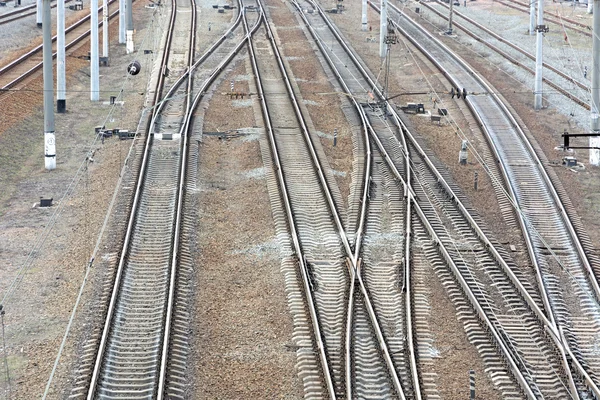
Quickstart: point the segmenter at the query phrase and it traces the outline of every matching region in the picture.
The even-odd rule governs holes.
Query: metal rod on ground
[[[4,319],[5,311],[2,305],[0,305],[0,312],[2,327],[2,351],[4,355],[4,361],[6,372],[6,376],[8,391],[8,396],[9,400],[12,396],[11,389],[10,377],[7,352],[5,340],[5,328]]]
[[[65,37],[65,0],[58,0],[57,5],[57,112],[62,113],[66,112],[66,72]]]
[[[530,35],[534,35],[536,26],[535,24],[536,18],[536,0],[529,0],[530,2],[530,26],[529,31]]]
[[[600,39],[598,35],[600,35],[600,0],[593,0],[593,43],[592,52],[593,62],[591,74],[591,120],[590,127],[592,132],[596,132],[600,131],[599,111],[600,97]],[[590,149],[589,154],[589,163],[596,166],[600,165],[600,151],[596,149]],[[600,138],[596,137],[590,137],[589,142],[589,147],[600,147]]]
[[[385,38],[387,34],[387,0],[381,0],[380,15],[380,57],[385,58],[387,54],[387,46],[385,42]]]
[[[90,75],[91,79],[90,84],[90,95],[91,101],[99,101],[99,46],[98,39],[99,41],[98,22],[98,0],[91,0],[91,34],[90,69]]]
[[[42,25],[42,8],[43,8],[42,4],[42,0],[37,0],[36,3],[36,22],[38,27],[41,27]]]
[[[56,166],[55,129],[54,112],[54,93],[53,68],[51,30],[51,0],[43,0],[43,81],[44,93],[43,97],[44,105],[44,132],[45,154],[45,168],[48,170],[54,170]]]
[[[125,0],[119,0],[119,43],[121,44],[125,44],[126,42],[126,5]]]
[[[367,16],[367,0],[362,0],[362,21],[361,30],[366,32],[368,23]]]
[[[108,56],[109,50],[109,22],[108,24],[109,7],[108,0],[103,0],[103,56],[107,61],[109,54]]]
[[[470,369],[469,374],[470,394],[470,400],[474,400],[475,398],[475,371]]]
[[[134,43],[133,39],[134,33],[133,19],[132,10],[132,0],[126,0],[126,54],[130,54],[134,52]]]
[[[542,109],[542,52],[544,27],[543,22],[543,0],[538,0],[538,6],[536,34],[536,60],[535,77],[534,94],[535,92],[534,108],[537,110]]]

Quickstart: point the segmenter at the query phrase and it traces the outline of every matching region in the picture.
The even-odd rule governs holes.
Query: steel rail
[[[361,120],[363,136],[366,147],[365,173],[364,175],[362,201],[361,210],[359,218],[359,224],[356,231],[356,238],[353,257],[354,260],[358,260],[359,256],[366,217],[368,197],[372,153],[366,125],[366,118],[363,110],[354,97],[350,98],[355,107]],[[355,271],[355,264],[349,259],[347,259],[347,266],[350,276],[350,285],[349,300],[348,304],[345,343],[345,370],[346,392],[346,398],[351,399],[353,395],[352,388],[351,342],[352,338],[352,317],[354,310],[354,297],[357,273]],[[320,42],[317,42],[322,54],[326,59],[330,66],[333,65],[329,55],[323,50]],[[294,1],[293,5],[300,10],[298,3]],[[350,92],[348,88],[344,87],[345,94]],[[307,25],[310,30],[313,28]],[[337,74],[337,70],[332,71]]]
[[[274,135],[274,129],[272,125],[269,109],[265,99],[261,76],[257,63],[252,40],[249,40],[248,48],[250,53],[251,62],[254,70],[255,81],[260,99],[262,110],[270,145],[282,199],[284,207],[286,211],[287,220],[293,245],[300,268],[305,295],[313,327],[313,334],[318,353],[325,382],[330,399],[336,399],[335,389],[323,340],[314,300],[312,295],[311,284],[309,280],[306,262],[303,256],[302,247],[300,243],[298,231],[294,220],[290,197],[285,180],[277,146]],[[259,0],[259,7],[262,13],[265,13],[262,4]]]
[[[299,103],[292,87],[281,55],[277,47],[267,20],[266,24],[279,66],[284,78],[288,93],[304,136],[320,180],[322,188],[325,194],[332,214],[352,267],[350,271],[352,284],[357,280],[375,333],[395,389],[402,400],[406,398],[382,331],[368,292],[361,277],[358,257],[360,250],[360,242],[362,238],[362,231],[366,217],[366,212],[368,189],[368,180],[370,176],[370,162],[371,154],[369,148],[367,170],[363,184],[363,201],[359,226],[360,238],[358,235],[354,253],[350,245],[330,190],[327,183],[312,141],[308,128],[305,123],[305,119],[299,107]],[[348,374],[350,360],[346,359],[346,374]],[[350,325],[352,319],[348,319],[346,324]],[[297,9],[301,10],[300,6],[294,2]],[[365,117],[364,122],[368,122]]]
[[[514,282],[519,282],[519,289],[527,302],[537,315],[541,322],[545,325],[560,353],[564,371],[567,377],[571,391],[574,397],[578,399],[578,394],[576,390],[573,376],[567,362],[566,351],[567,344],[561,341],[554,315],[551,311],[550,301],[542,279],[540,269],[537,265],[537,260],[531,250],[533,247],[530,237],[523,235],[530,252],[530,257],[535,266],[536,274],[544,305],[549,315],[542,314],[536,304],[532,301],[531,297],[523,286],[516,277]],[[412,43],[436,65],[452,83],[457,84],[447,72],[424,47],[410,36],[406,34],[402,28],[394,21],[392,21],[393,25]],[[505,184],[510,194],[511,198],[516,198],[512,186],[508,183],[507,174],[502,163],[499,164],[505,178]],[[469,107],[475,118],[479,120],[481,128],[487,132],[485,125],[476,111],[469,102]],[[513,277],[514,275],[505,263],[498,253],[498,259],[505,270],[510,272]],[[521,213],[517,213],[523,231],[526,232],[525,226],[525,222]],[[491,146],[497,160],[500,158],[496,148]],[[489,243],[489,248],[496,252],[495,246]],[[392,6],[396,12],[405,15],[397,8]],[[475,72],[469,68],[470,73],[474,76],[476,76]],[[429,37],[433,38],[433,36],[421,28]],[[492,93],[491,89],[486,85],[489,93]],[[377,10],[377,7],[371,3],[371,6]]]
[[[595,294],[595,298],[598,299],[598,284],[595,279],[589,263],[565,209],[538,156],[522,129],[506,106],[488,84],[479,77],[471,67],[449,50],[436,38],[398,10],[404,17],[452,56],[468,72],[470,76],[478,81],[494,99],[496,103],[502,110],[518,133],[526,146],[531,156],[535,159],[549,192],[552,194],[555,205],[559,208],[560,214],[575,245],[578,255],[583,263],[586,272]],[[548,318],[540,318],[551,332],[551,336],[557,345],[563,360],[566,360],[566,354],[568,350],[568,344],[562,342],[552,311],[544,283],[541,278],[540,271],[530,237],[523,235],[528,247],[530,257],[536,268],[537,276],[545,305],[548,311]],[[456,82],[444,68],[438,65],[434,57],[409,35],[404,35],[433,62],[455,86]],[[581,364],[575,363],[576,370],[584,377],[590,389],[594,392],[596,396],[600,396],[600,392],[596,384],[586,378],[590,376],[579,368]],[[512,200],[517,201],[503,163],[499,163]],[[474,108],[469,99],[467,99],[468,106],[484,131],[488,132],[486,125]],[[528,225],[524,219],[522,213],[517,213],[523,232],[528,232]],[[573,391],[574,383],[571,368],[565,368],[565,372],[569,378],[570,385]],[[500,160],[497,148],[489,141],[496,158]],[[392,22],[401,33],[405,34],[403,28],[393,20]],[[371,3],[371,7],[377,8]]]
[[[589,26],[574,20],[561,16],[557,14],[553,14],[545,10],[544,13],[544,20],[547,21],[552,22],[562,27],[563,27],[563,24],[552,17],[556,17],[577,26],[585,28],[586,30],[581,29],[574,27],[564,26],[567,28],[581,33],[589,37],[592,37],[592,33],[588,32],[593,29]],[[494,0],[497,2],[505,6],[528,14],[530,13],[529,4],[525,5],[525,4],[518,1],[512,0],[512,3],[516,3],[516,5],[502,0]]]
[[[527,148],[530,154],[538,166],[547,187],[552,194],[556,205],[567,227],[581,259],[584,265],[595,294],[596,300],[600,299],[600,288],[595,278],[587,257],[580,243],[566,211],[544,167],[535,150],[527,138],[519,124],[504,103],[488,84],[480,78],[472,68],[461,59],[448,49],[436,38],[405,15],[403,15],[425,34],[438,44],[454,57],[457,62],[475,79],[485,88],[505,114],[510,120],[512,125],[516,130]],[[436,63],[442,70],[443,74],[456,86],[456,82],[448,72]],[[424,49],[426,55],[430,60],[434,60],[432,55]],[[478,113],[472,107],[471,103],[468,103],[474,115],[477,117]],[[394,25],[403,33],[402,27],[394,22]],[[485,130],[485,123],[480,120],[481,125]]]
[[[196,69],[200,65],[219,47],[238,26],[240,24],[242,17],[241,9],[236,19],[234,22],[218,40],[213,43],[201,57],[199,57],[197,61],[187,68],[187,69],[170,88],[166,95],[164,96],[166,99],[171,98],[173,94],[179,87]],[[157,112],[152,119],[150,125],[149,132],[153,132],[153,129],[156,122],[155,116],[159,115],[165,104],[165,102],[160,102],[157,107]],[[238,0],[239,4],[242,0]]]
[[[152,135],[147,134],[145,143],[143,156],[129,219],[117,270],[115,277],[113,289],[101,338],[96,358],[88,392],[87,400],[94,400],[95,393],[102,363],[118,295],[124,268],[125,259],[133,231],[133,227],[139,204],[145,174],[148,162],[150,144]],[[171,0],[172,4],[170,21],[167,31],[167,36],[161,61],[161,68],[165,69],[168,58],[175,20],[176,0]],[[151,104],[155,106],[160,95],[160,86],[165,82],[162,72],[157,83],[157,90],[155,90]]]
[[[469,220],[475,230],[482,240],[484,240],[503,266],[503,268],[515,286],[520,287],[519,291],[530,306],[535,310],[537,315],[543,320],[548,320],[545,316],[533,301],[518,279],[506,265],[482,230],[473,219],[454,193],[450,190],[449,194],[454,197],[455,202],[460,205],[461,210]],[[403,133],[404,131],[418,150],[420,154],[438,175],[439,182],[450,189],[437,170],[422,150],[408,129],[399,119],[396,112],[388,103],[388,111],[397,118],[401,126]],[[339,42],[346,48],[349,55],[358,68],[362,71],[365,77],[370,83],[378,95],[383,98],[381,91],[376,87],[375,83],[370,76],[362,66],[361,62],[357,59],[336,30],[334,29]],[[524,385],[523,390],[533,395],[525,379],[509,354],[508,350],[503,344],[499,345],[506,357],[510,359],[511,370],[521,385]],[[386,160],[395,171],[397,178],[403,180],[399,173],[391,161],[379,139],[376,136],[374,139],[383,153]],[[479,314],[483,311],[478,304],[474,305],[483,322],[489,324],[490,322],[485,314]],[[420,208],[417,202],[413,191],[408,189],[406,182],[403,182],[410,198],[414,199],[415,207]],[[452,268],[454,273],[461,273],[452,262],[453,266]],[[445,257],[451,257],[444,247],[443,252]],[[320,8],[321,15],[331,24],[331,23]],[[496,333],[493,335],[496,341],[502,336]],[[467,285],[461,276],[458,283]],[[476,297],[471,298],[469,294],[470,301],[477,301]],[[495,331],[496,327],[488,325],[491,329]],[[443,247],[442,241],[438,239],[438,243]],[[552,328],[552,324],[548,324],[548,328]]]
[[[357,244],[355,248],[352,282],[358,277],[359,284],[370,316],[375,325],[376,333],[388,364],[388,368],[392,370],[394,385],[400,397],[405,398],[404,391],[400,383],[394,366],[385,343],[385,339],[380,329],[374,309],[370,301],[370,297],[360,273],[359,255],[361,248],[359,238],[362,234],[366,220],[369,184],[367,180],[364,184],[360,222],[357,231]],[[367,159],[370,160],[372,156],[369,135],[373,130],[362,106],[357,102],[333,61],[307,19],[298,3],[294,1],[293,3],[296,7],[307,28],[345,93],[349,95],[363,124],[366,144],[367,144]],[[412,337],[412,323],[410,316],[412,308],[410,300],[410,290],[406,296],[406,310],[408,330],[409,353],[413,390],[417,399],[421,398],[416,359]],[[347,397],[352,398],[351,385],[351,379],[347,376]],[[365,178],[370,180],[370,161],[368,161]],[[409,257],[410,250],[405,247],[405,257]],[[407,233],[406,245],[410,245],[410,237]],[[407,218],[407,227],[410,231],[410,218]],[[350,329],[347,330],[347,338],[350,334]],[[408,270],[408,262],[404,265]],[[350,355],[349,346],[346,350]],[[346,373],[349,375],[349,365]],[[311,0],[310,4],[316,5]]]
[[[188,146],[189,142],[188,138],[187,130],[189,118],[192,112],[191,105],[191,99],[193,87],[193,76],[187,72],[186,106],[183,123],[179,133],[183,141],[181,149],[181,165],[179,171],[179,178],[177,194],[177,201],[172,251],[170,272],[169,291],[167,299],[167,308],[165,314],[162,353],[158,383],[157,400],[162,400],[165,396],[165,391],[168,362],[172,320],[175,301],[175,294],[179,256],[179,248],[182,216],[186,177]],[[191,71],[194,62],[196,38],[197,13],[196,4],[196,0],[190,0],[192,7],[192,19],[190,28],[191,38],[188,48],[188,66],[187,71]]]
[[[36,8],[36,4],[32,4],[30,5],[24,6],[18,9],[0,15],[0,25],[6,24],[35,14],[38,12],[36,11],[27,11],[33,9],[31,8]],[[58,5],[55,3],[51,4],[51,8],[54,8]],[[64,0],[65,4],[70,2],[73,0]]]
[[[488,42],[455,21],[453,21],[454,26],[460,29],[469,36],[493,50],[514,64],[535,75],[535,70],[529,67],[498,47]],[[455,10],[454,9],[453,13],[491,35],[495,39],[505,44],[524,55],[528,58],[535,61],[535,56],[497,34],[476,21]],[[589,102],[582,99],[572,94],[566,89],[562,88],[560,85],[543,76],[542,81],[547,84],[577,104],[589,110],[590,108]],[[543,62],[543,67],[555,73],[569,82],[588,92],[590,91],[590,87],[561,71],[548,63]],[[422,2],[421,4],[429,9],[440,17],[447,20],[449,18],[428,3]],[[395,11],[399,10],[395,5],[391,4],[391,8]],[[438,3],[445,7],[449,7],[443,3],[438,1]]]
[[[41,44],[33,49],[1,68],[0,69],[0,76],[6,73],[18,65],[23,63],[37,53],[41,52],[43,44]],[[17,78],[0,88],[0,94],[7,91],[26,78],[30,76],[42,67],[43,63],[40,62]],[[88,30],[65,45],[65,49],[70,49],[91,34],[89,28]],[[90,15],[88,15],[83,18],[67,28],[66,28],[65,33],[69,33],[79,27],[90,19]],[[110,14],[109,19],[113,19],[120,12],[117,10]],[[52,37],[52,42],[56,41],[57,36],[56,35]],[[53,60],[56,57],[57,53],[55,51],[52,55]],[[111,4],[118,0],[110,0],[109,4]],[[99,15],[102,11],[102,7],[99,7]],[[102,21],[100,21],[98,26],[102,26]]]

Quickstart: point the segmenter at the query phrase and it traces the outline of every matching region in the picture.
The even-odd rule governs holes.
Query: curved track
[[[513,364],[511,373],[517,375],[520,386],[528,391],[530,397],[535,397],[543,393],[557,395],[555,391],[572,390],[569,380],[562,382],[561,374],[556,374],[564,365],[565,360],[560,357],[550,361],[554,356],[553,342],[560,340],[555,337],[548,338],[544,330],[544,326],[551,326],[540,307],[541,301],[526,284],[521,283],[521,279],[512,273],[511,268],[507,268],[500,254],[492,247],[490,263],[486,268],[486,261],[477,259],[486,253],[485,249],[489,247],[491,243],[486,238],[484,233],[474,224],[474,239],[467,240],[483,241],[479,251],[472,244],[463,251],[455,246],[463,240],[452,236],[457,234],[463,237],[466,232],[461,222],[434,223],[437,208],[431,199],[425,200],[429,195],[423,194],[422,189],[418,189],[421,195],[416,196],[417,201],[426,201],[422,204],[431,204],[433,213],[420,211],[424,214],[431,214],[424,220],[430,225],[428,229],[438,243],[443,244],[448,247],[442,253],[447,262],[453,265],[453,270],[456,278],[461,282],[462,288],[467,294],[470,301],[476,305],[475,309],[482,319],[487,320],[488,328],[492,327],[495,344],[504,343],[501,347],[505,357],[509,358]],[[507,299],[490,308],[492,301],[497,295],[483,293],[482,287],[501,287],[500,294]],[[457,214],[463,214],[462,219],[466,219],[469,224],[475,223],[461,204]],[[523,324],[521,311],[527,308],[533,309],[529,313],[530,322]],[[430,186],[437,190],[438,183],[433,184],[427,182],[428,177],[420,177],[420,185]],[[469,253],[480,252],[478,258],[472,261],[464,258],[465,250]],[[541,363],[533,361],[544,347],[541,353],[546,355],[547,359]],[[444,219],[455,220],[458,216],[448,211]],[[469,272],[469,265],[476,266],[479,262],[481,266]],[[545,378],[540,378],[545,375],[554,378],[555,384]],[[323,43],[331,43],[331,39],[327,37],[321,39]],[[537,330],[537,339],[531,341],[532,333]],[[364,95],[366,84],[362,86],[362,93],[354,93],[354,95]],[[482,280],[491,279],[492,285],[484,284]],[[499,311],[506,308],[506,316],[499,315]],[[555,364],[548,372],[542,372],[546,367]],[[445,226],[456,226],[447,233]],[[451,188],[444,184],[446,190],[453,194]],[[486,271],[484,275],[475,271],[482,269]],[[439,172],[433,181],[440,181]],[[439,198],[447,197],[447,194],[439,194]],[[449,206],[445,205],[439,209],[443,211]],[[514,330],[515,323],[522,326]],[[532,384],[534,380],[545,383]],[[500,272],[499,263],[505,272]],[[511,286],[513,294],[507,292]],[[520,311],[511,316],[515,309]],[[355,77],[358,73],[349,73]],[[526,371],[524,376],[521,371]],[[534,294],[530,297],[529,292]],[[448,239],[443,239],[449,235]]]
[[[420,28],[410,19],[406,18],[409,23],[396,27],[433,62],[440,68],[455,87],[471,87],[477,91],[491,93],[485,96],[469,96],[467,102],[486,133],[491,147],[500,163],[510,192],[516,205],[517,214],[529,245],[530,256],[534,263],[538,274],[538,285],[547,310],[551,310],[548,318],[550,323],[545,325],[559,345],[573,372],[577,389],[582,395],[589,392],[598,393],[596,376],[598,367],[594,352],[589,350],[589,334],[598,331],[598,284],[591,266],[583,249],[588,243],[581,243],[553,184],[535,150],[506,107],[487,85],[463,62],[429,34]],[[562,331],[568,332],[564,338],[560,338]],[[582,327],[582,321],[587,321],[587,328]],[[574,387],[571,394],[576,395]]]

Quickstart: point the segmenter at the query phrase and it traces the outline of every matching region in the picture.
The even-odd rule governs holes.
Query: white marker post
[[[591,121],[590,125],[591,131],[600,133],[599,109],[600,99],[600,40],[597,35],[600,35],[600,0],[593,0],[593,43],[592,52],[593,62],[591,74]],[[600,165],[600,150],[589,149],[589,160],[590,164],[596,166]],[[600,147],[600,137],[590,137],[589,142],[589,147]]]
[[[126,54],[130,54],[134,52],[134,42],[133,38],[134,34],[133,20],[132,9],[132,0],[126,0],[126,8],[127,12],[126,17]]]
[[[368,5],[367,4],[367,0],[362,0],[362,21],[361,30],[363,31],[367,31],[368,20],[367,17],[367,9]]]
[[[42,14],[43,20],[43,83],[44,91],[43,95],[44,105],[44,120],[45,168],[50,171],[56,168],[55,128],[54,113],[54,106],[53,102],[54,98],[53,66],[52,51],[51,26],[51,0],[43,0],[43,10]]]
[[[125,44],[126,42],[126,5],[125,0],[119,0],[119,43],[121,44]]]
[[[534,92],[535,96],[534,103],[534,107],[537,111],[542,108],[542,74],[543,70],[542,59],[543,33],[545,32],[545,28],[543,22],[543,0],[538,0],[538,6],[536,42],[536,57],[535,80]]]
[[[385,42],[385,38],[387,34],[387,0],[381,0],[380,17],[380,57],[385,58],[387,54],[387,45]]]
[[[108,0],[103,0],[103,57],[108,60],[109,54],[109,22],[108,24],[109,9]]]
[[[36,0],[36,22],[38,27],[42,27],[42,8],[43,8],[42,4],[42,0]]]
[[[530,24],[529,31],[530,35],[534,35],[536,31],[536,23],[535,25],[536,17],[536,1],[534,0],[530,0]]]
[[[98,15],[98,0],[91,0],[91,29],[90,74],[91,79],[90,84],[90,95],[91,101],[99,101],[99,50]]]

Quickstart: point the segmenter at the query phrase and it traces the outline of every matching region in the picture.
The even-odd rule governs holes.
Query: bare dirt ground
[[[216,95],[207,111],[201,148],[199,178],[201,191],[198,230],[197,291],[195,306],[193,349],[197,360],[194,369],[193,399],[299,398],[301,393],[295,371],[295,353],[289,345],[291,338],[291,323],[286,304],[283,279],[279,271],[279,252],[272,219],[257,135],[236,135],[236,130],[255,126],[252,104],[236,102],[228,97]],[[237,65],[215,92],[227,91],[230,77],[247,75],[243,63]],[[222,110],[235,110],[226,127],[222,125]],[[237,90],[244,90],[243,82],[236,82]],[[226,131],[222,135],[210,134],[220,129]]]

